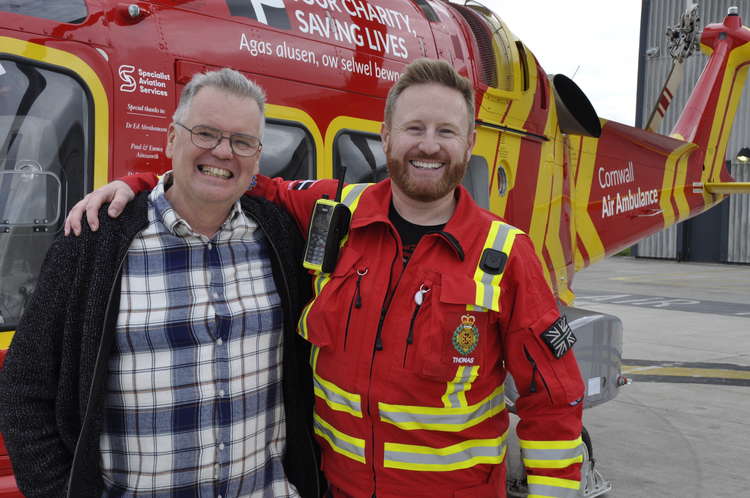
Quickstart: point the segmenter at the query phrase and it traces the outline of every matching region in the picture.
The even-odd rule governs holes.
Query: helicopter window
[[[350,131],[343,131],[336,136],[334,152],[335,156],[334,163],[334,176],[338,178],[341,167],[346,167],[345,183],[367,183],[380,181],[388,176],[385,156],[379,135]]]
[[[30,16],[52,20],[65,23],[79,24],[83,22],[87,16],[87,9],[84,0],[56,0],[52,2],[48,0],[0,0],[0,11]]]
[[[462,182],[463,186],[468,190],[478,205],[488,210],[489,208],[488,164],[484,157],[473,155],[471,157]]]
[[[305,128],[295,123],[272,120],[267,120],[263,138],[263,145],[260,163],[260,170],[264,175],[272,177],[279,176],[287,180],[315,178],[315,146],[312,138]]]
[[[33,291],[44,256],[62,225],[62,215],[80,199],[91,181],[90,134],[91,109],[88,96],[80,84],[70,76],[25,62],[0,58],[0,331],[14,330],[26,303]]]

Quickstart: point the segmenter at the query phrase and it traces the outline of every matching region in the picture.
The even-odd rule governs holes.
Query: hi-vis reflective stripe
[[[445,432],[458,432],[474,426],[493,416],[502,412],[505,408],[504,389],[502,384],[488,396],[476,404],[468,406],[453,408],[415,406],[378,403],[379,412],[381,421],[389,423],[405,430],[429,430]]]
[[[583,462],[583,451],[582,440],[580,437],[574,440],[558,441],[537,441],[521,440],[519,441],[522,453],[524,466],[528,468],[555,469],[565,468],[573,464]]]
[[[479,366],[460,366],[457,370],[456,375],[453,380],[447,384],[446,392],[441,398],[445,407],[450,408],[467,407],[466,391],[470,390],[473,382],[478,375]]]
[[[403,444],[385,443],[384,448],[384,467],[408,470],[436,472],[464,469],[480,464],[499,464],[503,461],[506,451],[507,430],[501,437],[490,439],[467,440],[451,446],[440,448]]]
[[[350,436],[336,429],[321,418],[316,414],[314,414],[314,432],[327,441],[334,451],[358,462],[365,463],[365,440]]]
[[[374,184],[368,183],[364,183],[360,184],[354,184],[346,185],[342,190],[342,203],[348,207],[352,213],[356,210],[360,198],[365,189]]]
[[[474,275],[474,279],[476,284],[476,304],[494,311],[500,311],[500,283],[503,276],[503,272],[497,275],[488,274],[481,269],[478,264]],[[508,224],[498,221],[493,221],[484,245],[482,254],[486,248],[491,248],[509,255],[516,236],[524,232]]]
[[[578,491],[580,487],[580,482],[572,480],[534,475],[527,475],[528,489],[528,493],[527,498],[548,498],[552,497],[559,498],[574,498],[579,496]]]
[[[297,330],[298,334],[306,340],[309,340],[309,332],[307,326],[307,319],[312,306],[314,305],[315,299],[306,305],[301,314],[298,323]],[[313,281],[313,285],[315,298],[320,294],[323,288],[330,280],[330,275],[325,273],[317,273]]]
[[[362,419],[361,404],[361,396],[348,392],[337,386],[331,382],[322,378],[317,372],[317,362],[319,351],[319,347],[313,346],[311,353],[311,363],[313,372],[314,390],[315,395],[327,404],[332,410],[345,412]]]
[[[307,318],[312,307],[325,286],[330,280],[330,274],[317,272],[313,282],[314,298],[302,311],[298,324],[298,332],[304,339],[308,340],[309,336],[309,332],[307,328]],[[355,211],[361,196],[367,187],[373,184],[351,184],[346,186],[342,190],[342,203],[348,207],[352,213]],[[348,238],[348,232],[341,242],[342,247]]]

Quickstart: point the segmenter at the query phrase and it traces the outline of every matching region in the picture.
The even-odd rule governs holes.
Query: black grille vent
[[[454,8],[462,15],[469,25],[476,39],[479,50],[480,59],[479,63],[480,81],[491,87],[497,87],[497,68],[492,47],[492,36],[489,28],[481,16],[468,7],[455,4],[449,4]]]

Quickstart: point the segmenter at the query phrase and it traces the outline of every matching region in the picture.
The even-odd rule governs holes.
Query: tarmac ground
[[[689,263],[613,256],[576,274],[573,284],[577,307],[619,316],[623,323],[623,373],[633,379],[633,383],[621,388],[615,399],[584,412],[584,423],[591,436],[596,467],[613,486],[606,498],[656,497],[667,498],[750,497],[750,266]]]

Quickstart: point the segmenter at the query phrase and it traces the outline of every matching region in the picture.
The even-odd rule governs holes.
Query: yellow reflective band
[[[582,440],[580,437],[575,440],[553,441],[536,441],[520,440],[519,442],[522,452],[522,460],[526,468],[550,469],[560,469],[583,461],[583,445]]]
[[[479,304],[484,305],[486,301],[486,294],[492,291],[485,286],[482,282],[482,278],[486,277],[486,273],[479,268],[478,264],[474,275],[474,279],[476,283],[476,302]],[[500,222],[494,221],[491,224],[489,232],[486,238],[482,253],[483,254],[485,249],[492,247],[493,243],[497,237],[501,224]],[[498,274],[493,277],[490,284],[495,287],[498,287],[502,274]],[[489,307],[496,311],[499,311],[499,304],[494,309],[490,305]],[[499,302],[499,294],[496,301],[498,304]],[[493,304],[496,303],[493,298]]]
[[[480,464],[499,464],[503,461],[507,448],[505,442],[507,431],[502,436],[491,439],[468,440],[451,446],[439,448],[404,444],[384,443],[384,467],[416,471],[447,471],[465,469]]]
[[[366,189],[373,184],[369,183],[363,183],[359,184],[352,184],[345,186],[342,190],[342,203],[348,207],[352,213],[356,210],[360,198]]]
[[[527,481],[530,486],[534,484],[576,490],[580,489],[580,482],[575,480],[536,475],[527,475]],[[531,498],[532,494],[528,496]]]
[[[336,429],[331,425],[325,421],[316,413],[314,415],[314,429],[315,433],[328,442],[332,449],[336,452],[358,462],[365,463],[365,440],[350,436]]]
[[[441,398],[444,407],[449,408],[455,408],[468,406],[465,393],[471,389],[473,382],[478,375],[479,366],[459,366],[456,375],[452,381],[447,383],[446,392]]]
[[[531,449],[537,449],[541,450],[552,449],[571,449],[579,447],[582,443],[582,438],[578,437],[577,439],[571,440],[540,441],[534,440],[527,440],[519,439],[520,448]]]
[[[352,184],[345,186],[342,190],[342,203],[349,208],[352,218],[360,200],[361,196],[367,188],[374,184],[366,183],[360,184]],[[340,242],[340,247],[343,247],[348,240],[349,231],[342,238]]]
[[[523,461],[524,466],[529,468],[546,469],[561,469],[577,463],[583,463],[583,455],[578,455],[578,456],[571,458],[559,460],[533,460],[524,458]]]
[[[362,419],[361,404],[361,396],[346,391],[320,376],[317,371],[317,365],[320,348],[313,345],[311,349],[311,364],[313,373],[314,389],[314,393],[333,410],[345,412]]]
[[[362,418],[361,405],[361,399],[359,395],[350,393],[342,389],[329,381],[324,379],[316,373],[314,375],[314,393],[332,409],[336,411],[340,411],[348,413],[358,418]]]
[[[378,407],[381,421],[394,425],[405,430],[429,430],[447,432],[458,432],[474,426],[500,413],[505,409],[504,386],[500,385],[488,396],[474,405],[453,408],[401,405],[378,403]]]
[[[496,275],[492,275],[485,272],[481,269],[478,262],[473,278],[475,282],[476,291],[475,298],[475,304],[494,311],[500,311],[500,284],[504,271]],[[524,232],[514,227],[499,221],[493,221],[488,232],[483,249],[481,254],[484,254],[484,250],[490,248],[504,253],[509,255],[516,236]]]
[[[317,273],[313,281],[314,299],[308,304],[304,308],[298,321],[297,332],[301,336],[306,340],[309,340],[309,333],[307,325],[307,318],[312,307],[325,286],[330,280],[330,274]]]

